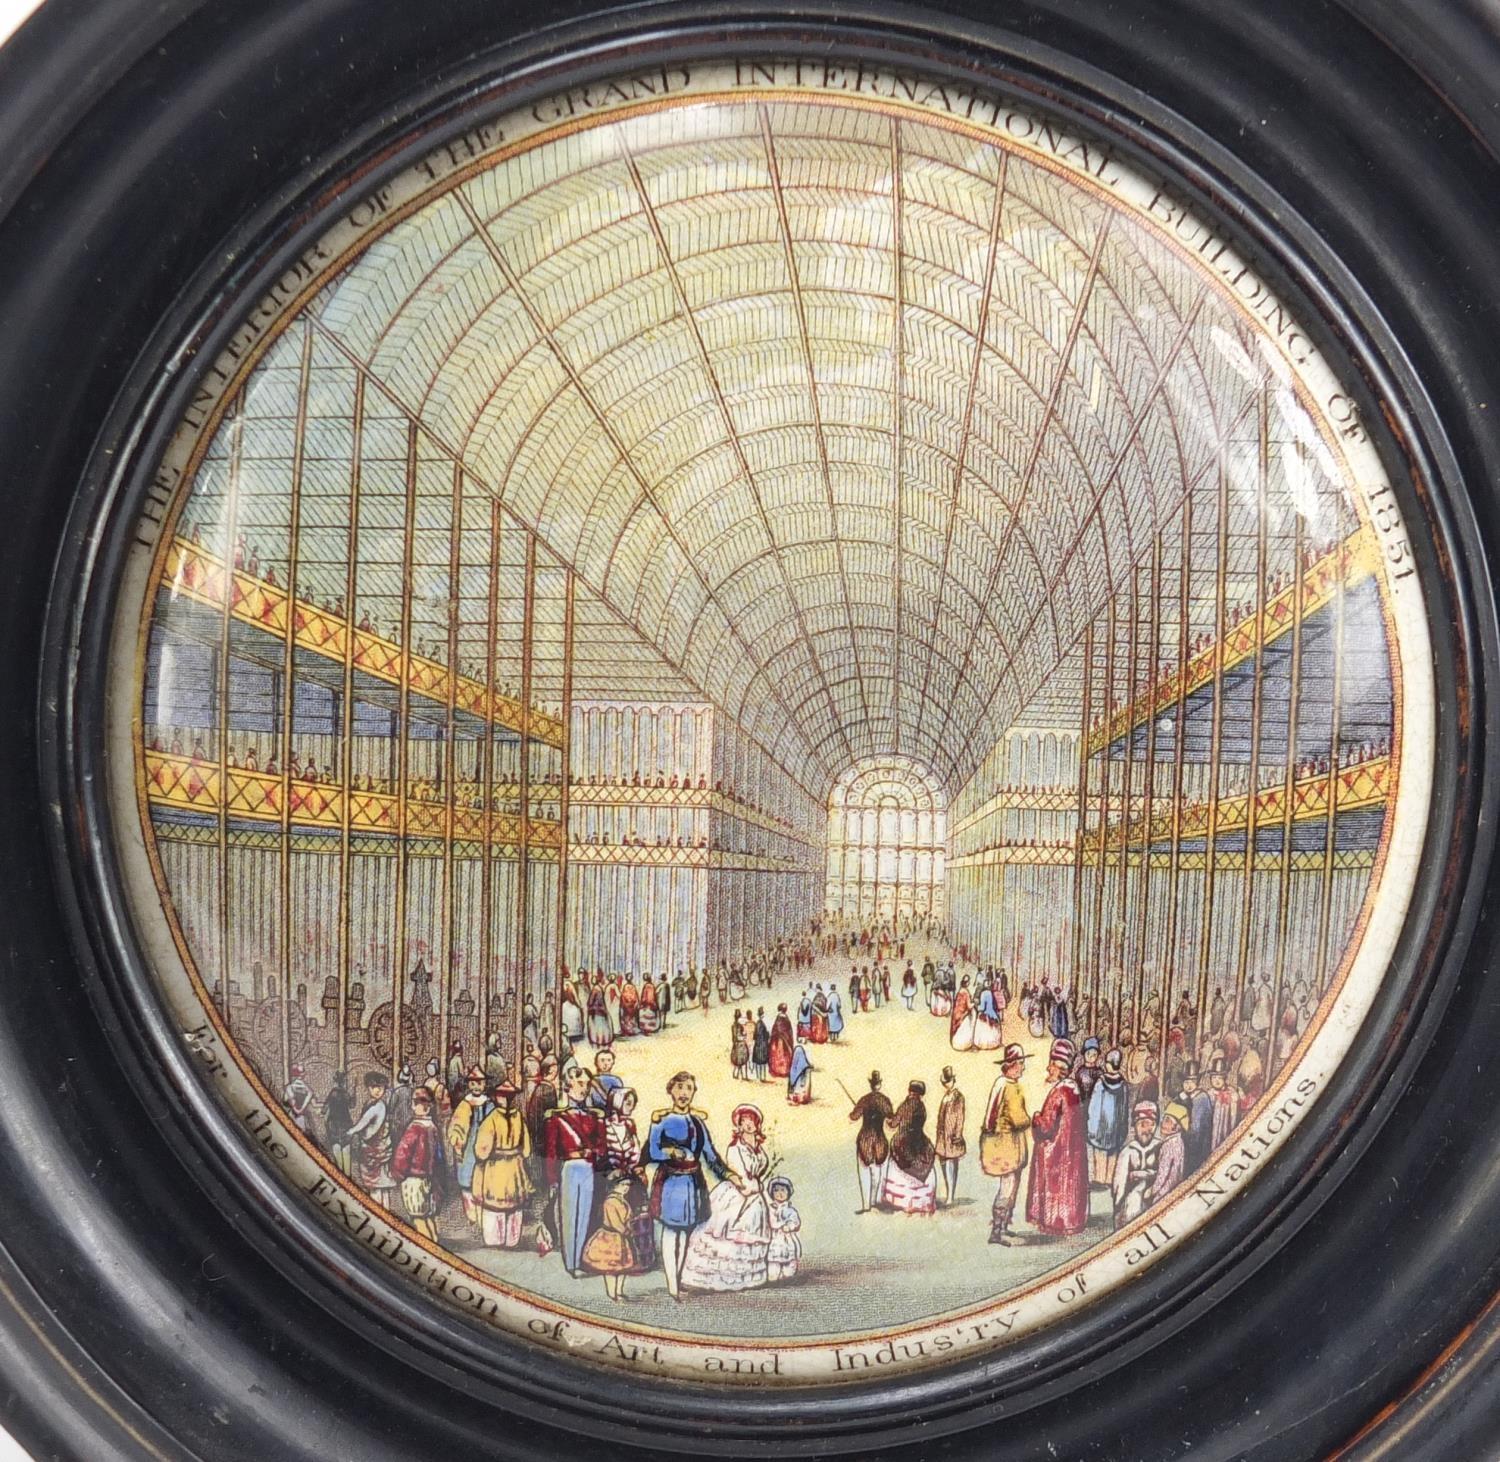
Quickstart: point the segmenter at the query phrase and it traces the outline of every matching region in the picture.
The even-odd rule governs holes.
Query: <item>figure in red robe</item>
[[[1089,1185],[1085,1111],[1078,1086],[1071,1078],[1075,1053],[1071,1042],[1060,1038],[1051,1045],[1047,1076],[1050,1088],[1042,1106],[1032,1120],[1033,1150],[1026,1212],[1027,1220],[1046,1235],[1067,1236],[1082,1232],[1089,1217]]]
[[[638,1019],[639,992],[633,982],[633,975],[627,975],[624,984],[620,990],[620,1034],[627,1037],[638,1035],[640,1031]]]
[[[769,1051],[769,1071],[773,1076],[784,1078],[789,1075],[795,1046],[793,1029],[785,1004],[780,1004],[771,1029]]]
[[[829,1007],[826,994],[819,988],[812,997],[811,1007],[810,1040],[816,1044],[826,1044],[829,1038]]]
[[[657,987],[648,972],[640,989],[637,1017],[641,1034],[654,1034],[659,1028],[660,1024]]]
[[[972,999],[968,986],[968,980],[966,976],[961,986],[955,995],[950,1013],[950,1041],[957,1045],[960,1031],[970,1013],[972,1006]],[[967,1049],[972,1045],[972,1023],[971,1021],[967,1043],[960,1048]]]

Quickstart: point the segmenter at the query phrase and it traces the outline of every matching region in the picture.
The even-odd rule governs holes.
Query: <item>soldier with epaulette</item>
[[[588,1238],[593,1216],[596,1175],[606,1164],[606,1144],[603,1114],[587,1104],[592,1077],[586,1069],[575,1064],[568,1068],[563,1078],[565,1087],[563,1103],[549,1112],[543,1125],[543,1147],[547,1184],[556,1204],[557,1234],[567,1271],[575,1277],[583,1276],[582,1252]]]
[[[647,1159],[656,1164],[651,1189],[651,1214],[662,1226],[662,1266],[669,1293],[675,1299],[681,1299],[680,1282],[692,1231],[709,1218],[709,1196],[705,1165],[718,1179],[727,1179],[739,1187],[742,1181],[730,1171],[718,1154],[708,1129],[706,1113],[691,1106],[697,1089],[695,1076],[684,1070],[671,1077],[666,1088],[672,1106],[653,1112],[647,1148]]]

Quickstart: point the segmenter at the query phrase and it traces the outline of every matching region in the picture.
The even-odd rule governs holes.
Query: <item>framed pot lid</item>
[[[652,5],[536,17],[314,4],[249,16],[188,4],[127,45],[51,5],[15,42],[6,125],[40,158],[2,224],[11,347],[0,370],[16,525],[6,545],[12,670],[37,708],[8,726],[16,784],[0,846],[16,932],[0,1023],[11,1071],[7,1284],[34,1437],[71,1455],[408,1457],[455,1445],[493,1453],[972,1455],[1167,1456],[1397,1455],[1404,1438],[1487,1434],[1476,1390],[1496,1248],[1487,1212],[1485,934],[1492,351],[1471,279],[1492,253],[1493,153],[1419,75],[1461,43],[1462,12],[1227,16],[1190,2],[1106,15],[1051,2],[1004,23],[957,7],[773,14],[747,7]],[[111,63],[55,115],[36,110],[89,57]],[[1292,105],[1294,76],[1319,65],[1341,85]]]

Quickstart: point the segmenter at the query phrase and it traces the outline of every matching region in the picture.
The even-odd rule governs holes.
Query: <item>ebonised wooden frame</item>
[[[332,1457],[851,1454],[863,1457],[1280,1458],[1470,1454],[1500,1433],[1495,1376],[1500,1173],[1486,1121],[1500,1095],[1500,1006],[1483,985],[1492,958],[1493,706],[1500,399],[1494,280],[1500,279],[1500,131],[1487,106],[1500,72],[1500,42],[1477,0],[1264,0],[1250,8],[1199,0],[1034,0],[1033,4],[801,5],[795,17],[735,3],[418,7],[395,0],[270,0],[267,4],[53,0],[0,57],[0,467],[10,516],[0,548],[0,635],[14,699],[1,725],[0,880],[7,906],[7,978],[0,997],[0,1358],[17,1431],[38,1453],[78,1457]],[[117,539],[144,487],[139,472],[255,276],[276,267],[352,165],[372,183],[416,127],[429,147],[481,92],[638,65],[652,55],[828,48],[983,70],[1105,130],[1194,189],[1283,268],[1281,282],[1388,401],[1386,455],[1410,466],[1409,519],[1425,525],[1443,718],[1432,840],[1398,971],[1360,1049],[1273,1171],[1191,1246],[1119,1296],[983,1365],[855,1390],[745,1398],[576,1371],[434,1313],[287,1207],[272,1184],[219,1137],[188,1062],[151,1000],[111,894],[96,777],[102,637]]]

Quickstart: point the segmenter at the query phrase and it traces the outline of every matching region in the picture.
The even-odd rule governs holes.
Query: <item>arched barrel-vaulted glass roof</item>
[[[423,446],[463,461],[466,493],[498,496],[613,618],[636,633],[676,684],[711,698],[812,788],[865,757],[912,756],[955,791],[996,738],[1057,674],[1082,631],[1191,492],[1211,490],[1221,441],[1250,418],[1259,383],[1243,364],[1255,348],[1236,313],[1169,245],[1069,178],[940,125],[855,108],[748,101],[668,109],[559,136],[458,184],[388,232],[313,301],[311,374],[364,372],[371,412],[418,422]],[[242,448],[248,473],[263,436],[247,428]],[[339,438],[329,437],[319,463],[336,472]],[[607,693],[608,667],[595,664],[591,693]],[[317,562],[316,525],[308,527],[304,558]]]

